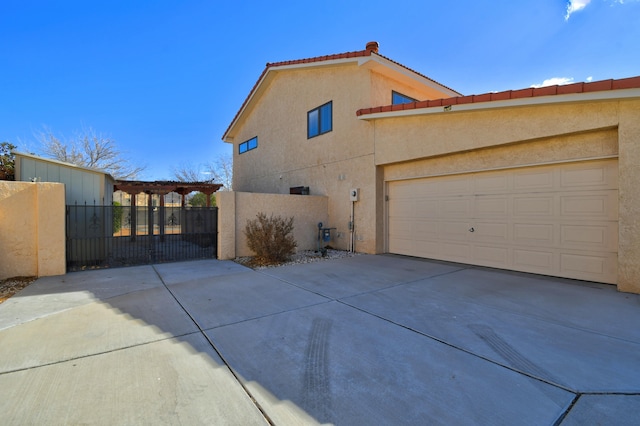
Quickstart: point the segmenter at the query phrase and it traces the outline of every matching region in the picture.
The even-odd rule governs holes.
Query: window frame
[[[307,112],[307,140],[330,132],[333,130],[333,107],[332,105],[333,101],[331,100]],[[327,118],[325,116],[328,107],[329,111],[329,115],[328,128],[323,130],[323,120]],[[314,120],[314,133],[312,134],[311,116],[316,112],[316,117]]]
[[[408,103],[417,102],[417,99],[412,98],[399,92],[392,90],[392,105],[396,105]],[[403,98],[406,101],[402,102],[394,102],[394,99],[397,97],[395,96]]]
[[[258,137],[256,136],[254,137],[249,139],[239,144],[238,153],[241,154],[248,152],[257,148],[258,146]],[[255,141],[255,144],[251,143]]]

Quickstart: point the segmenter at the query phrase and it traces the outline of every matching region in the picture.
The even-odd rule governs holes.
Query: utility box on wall
[[[350,201],[355,202],[355,201],[359,201],[359,188],[354,188],[350,190]]]

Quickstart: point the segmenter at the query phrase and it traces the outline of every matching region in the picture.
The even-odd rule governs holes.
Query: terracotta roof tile
[[[516,90],[511,92],[511,99],[532,97],[533,95],[533,88],[526,88],[528,89],[524,89]]]
[[[615,90],[623,89],[636,88],[640,87],[640,76],[633,77],[624,79],[614,80],[612,82],[612,89]]]
[[[580,82],[581,83],[577,83],[562,85],[558,86],[557,93],[558,95],[563,94],[568,94],[583,93],[584,83]]]
[[[392,105],[391,111],[411,109],[427,108],[460,104],[476,103],[544,96],[552,96],[566,94],[586,93],[591,92],[640,88],[640,76],[615,80],[610,79],[601,81],[563,85],[550,86],[537,88],[529,88],[517,90],[510,90],[502,92],[463,96],[424,101],[413,102],[408,104]],[[378,112],[380,107],[368,108],[361,109],[356,112],[357,116],[372,114]]]
[[[609,79],[610,80],[605,80],[593,82],[585,83],[583,87],[583,91],[586,92],[604,91],[613,89],[612,88],[612,84],[613,80]]]
[[[508,91],[497,92],[495,93],[491,93],[491,101],[506,100],[511,99],[511,95],[512,91],[508,89]]]
[[[491,93],[484,93],[486,94],[474,95],[473,96],[473,101],[474,103],[481,102],[486,102],[491,101]]]
[[[547,86],[545,87],[535,88],[533,90],[533,96],[547,96],[554,95],[558,94],[557,90],[559,86],[555,85],[551,86]]]

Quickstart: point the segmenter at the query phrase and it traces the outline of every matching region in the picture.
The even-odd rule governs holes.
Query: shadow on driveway
[[[210,260],[71,273],[64,276],[42,278],[0,306],[0,408],[10,423],[151,423],[280,424],[323,423],[346,424],[575,424],[591,419],[619,424],[635,422],[640,411],[640,296],[616,292],[613,286],[536,276],[391,255],[363,256],[253,271],[229,261]]]

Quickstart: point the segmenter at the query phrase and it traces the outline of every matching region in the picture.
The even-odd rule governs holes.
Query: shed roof
[[[90,172],[98,174],[102,174],[108,177],[112,180],[115,180],[111,174],[106,171],[102,169],[90,168],[76,165],[76,164],[61,161],[54,159],[37,156],[37,155],[14,151],[13,153],[16,157],[20,157],[29,158],[37,161],[49,163],[58,165],[79,170],[84,171]]]

